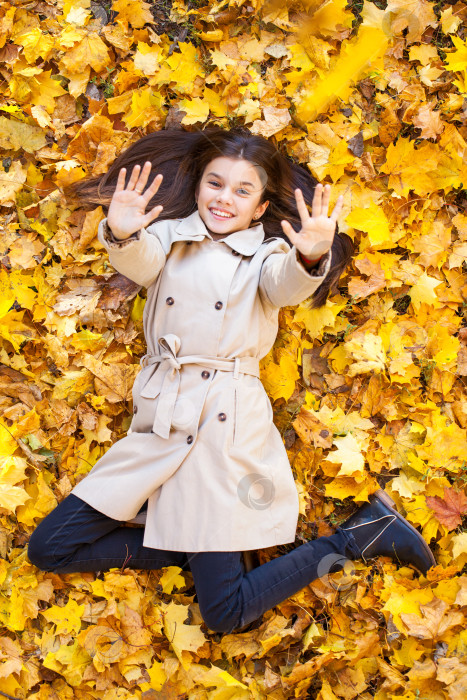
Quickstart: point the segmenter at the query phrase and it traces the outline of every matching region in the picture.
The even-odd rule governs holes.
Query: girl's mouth
[[[228,219],[233,218],[234,215],[230,213],[220,209],[214,208],[210,208],[209,211],[213,217],[217,220],[224,220]]]

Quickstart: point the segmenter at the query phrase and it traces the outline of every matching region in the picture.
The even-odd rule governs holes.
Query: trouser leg
[[[123,527],[121,521],[115,520],[95,509],[78,497],[71,493],[54,509],[41,522],[31,535],[28,547],[28,556],[31,562],[41,569],[58,573],[94,571],[124,566],[129,568],[156,569],[171,565],[188,568],[185,553],[143,547],[144,528]]]
[[[259,618],[263,613],[289,597],[319,577],[344,567],[346,560],[360,557],[361,553],[352,535],[338,528],[333,535],[313,540],[246,573],[242,565],[242,552],[211,552],[187,553],[188,563],[192,573],[202,616],[209,628],[219,632],[231,632]]]

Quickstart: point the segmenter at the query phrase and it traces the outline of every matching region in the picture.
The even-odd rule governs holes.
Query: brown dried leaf
[[[436,517],[440,523],[446,526],[449,530],[453,530],[461,524],[463,515],[467,513],[467,497],[463,491],[457,491],[452,488],[444,487],[444,498],[437,496],[426,496],[427,505],[435,512]]]
[[[315,447],[331,448],[333,441],[333,433],[328,427],[321,422],[310,412],[302,408],[300,412],[293,423],[293,427],[301,439],[306,444],[312,443]]]

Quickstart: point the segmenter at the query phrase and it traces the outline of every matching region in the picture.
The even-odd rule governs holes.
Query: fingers
[[[342,210],[343,206],[344,198],[341,194],[338,198],[330,217],[334,222],[336,222]]]
[[[122,191],[124,188],[125,179],[126,175],[126,170],[125,168],[121,168],[119,172],[117,183],[115,191],[116,192]]]
[[[315,188],[312,203],[312,216],[315,217],[321,215],[322,195],[322,191],[323,187],[321,184],[317,184]]]
[[[295,191],[295,195],[296,199],[297,207],[302,223],[309,218],[309,213],[302,192],[298,187]]]
[[[152,165],[150,161],[146,161],[142,169],[139,164],[135,165],[132,172],[127,188],[127,190],[133,190],[139,194],[142,193],[147,182]]]
[[[126,191],[134,191],[138,194],[142,194],[148,179],[152,165],[150,161],[146,161],[142,169],[140,165],[136,164],[133,168],[129,181],[126,187]],[[163,179],[163,174],[158,174],[144,194],[144,197],[148,202],[158,190]],[[121,168],[119,172],[116,189],[116,191],[121,191],[125,189],[126,168]]]
[[[328,216],[328,211],[331,192],[331,185],[327,183],[324,187],[320,182],[315,188],[312,204],[312,216],[317,217],[321,215]]]
[[[128,190],[136,190],[136,186],[140,172],[141,168],[142,167],[138,164],[133,167],[133,168],[129,181],[126,188]]]
[[[150,200],[158,191],[163,179],[163,174],[158,174],[153,180],[151,184],[144,194],[144,197],[148,203]]]
[[[321,215],[328,216],[328,212],[331,190],[331,186],[327,183],[322,192]]]

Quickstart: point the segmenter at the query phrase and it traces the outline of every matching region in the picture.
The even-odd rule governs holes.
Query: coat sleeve
[[[321,284],[329,272],[331,265],[332,253],[331,249],[323,256],[315,267],[306,269],[300,259],[298,251],[295,246],[289,247],[285,241],[281,241],[279,251],[271,253],[264,261],[262,266],[259,285],[259,292],[262,299],[271,305],[279,307],[296,305],[308,298]]]
[[[115,269],[129,279],[144,287],[149,287],[157,278],[164,266],[166,259],[166,254],[159,238],[154,231],[150,233],[144,228],[132,234],[129,238],[122,240],[115,238],[105,218],[98,225],[98,239],[108,252],[110,262]]]

